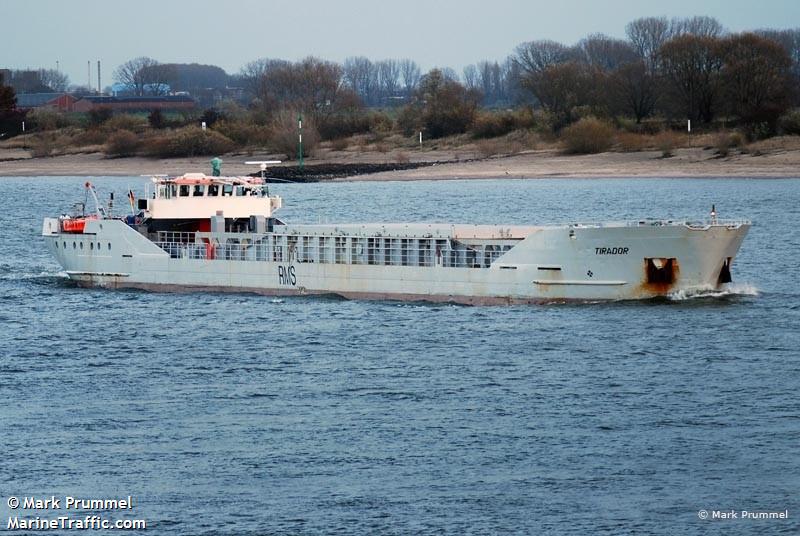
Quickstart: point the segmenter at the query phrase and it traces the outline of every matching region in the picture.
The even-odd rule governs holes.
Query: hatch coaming
[[[269,262],[359,265],[471,268],[489,268],[519,241],[509,240],[487,240],[470,244],[444,236],[406,237],[374,235],[306,234],[275,232],[261,234],[249,233],[216,233],[206,232],[184,233],[158,232],[153,243],[174,258],[201,260],[224,260]]]

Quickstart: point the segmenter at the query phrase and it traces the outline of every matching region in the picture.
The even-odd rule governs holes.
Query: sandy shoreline
[[[367,174],[335,180],[340,181],[426,180],[509,178],[586,178],[601,177],[684,178],[731,177],[754,178],[800,178],[800,149],[783,149],[760,154],[736,154],[723,158],[708,148],[677,149],[674,156],[664,159],[658,151],[624,152],[611,152],[592,155],[567,156],[553,150],[531,151],[515,155],[459,162],[457,154],[444,152],[415,155],[412,161],[437,161],[441,163],[420,168]],[[109,159],[98,153],[69,155],[43,158],[26,158],[19,154],[3,150],[0,156],[0,177],[23,176],[132,176],[155,174],[181,174],[187,172],[210,172],[209,157],[159,159],[138,157]],[[266,158],[258,155],[224,155],[224,175],[238,175],[254,171],[253,167],[244,165],[244,161]],[[354,158],[343,159],[329,158],[307,160],[308,164],[338,162],[360,163],[391,162],[391,156],[383,154],[368,153]]]

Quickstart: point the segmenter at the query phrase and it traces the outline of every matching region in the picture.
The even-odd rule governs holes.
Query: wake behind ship
[[[136,206],[131,192],[131,216],[111,217],[87,182],[98,209],[87,216],[82,206],[74,215],[44,219],[43,234],[47,244],[70,278],[83,286],[174,291],[241,291],[275,295],[333,294],[349,298],[415,300],[476,304],[645,299],[681,291],[713,289],[731,281],[731,265],[750,226],[750,222],[716,220],[697,222],[643,219],[638,221],[540,226],[500,226],[420,223],[293,225],[273,216],[282,206],[282,198],[270,195],[264,179],[248,177],[209,177],[199,172],[175,177],[154,177]]]

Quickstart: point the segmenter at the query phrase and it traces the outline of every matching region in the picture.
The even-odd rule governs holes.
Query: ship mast
[[[96,213],[99,219],[106,219],[106,211],[100,202],[97,196],[95,187],[88,180],[85,184],[86,190],[91,194],[95,203],[96,209]]]

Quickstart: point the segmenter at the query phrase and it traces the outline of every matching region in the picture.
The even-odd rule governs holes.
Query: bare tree
[[[467,89],[476,90],[474,89],[483,90],[479,85],[479,74],[478,69],[473,63],[464,67],[463,72],[463,76],[464,84]]]
[[[484,102],[487,104],[494,102],[496,99],[497,89],[497,62],[483,61],[478,64],[480,88],[484,96]]]
[[[686,34],[675,38],[664,44],[658,53],[661,60],[660,66],[668,85],[680,108],[679,112],[683,113],[691,120],[699,119],[708,123],[713,119],[719,105],[720,85],[720,73],[723,63],[721,44],[719,39],[708,37],[702,37]]]
[[[272,112],[282,109],[292,109],[304,112],[317,124],[338,111],[344,106],[352,106],[355,102],[352,97],[353,93],[344,87],[342,80],[342,68],[337,64],[311,57],[296,63],[290,63],[270,69],[264,75],[263,86],[265,90],[262,100],[266,110]]]
[[[568,62],[552,65],[546,68],[543,72],[525,77],[523,81],[524,87],[533,93],[543,108],[553,115],[553,130],[559,130],[577,119],[575,112],[579,106],[592,106],[598,104],[595,92],[598,87],[603,87],[603,83],[599,83],[596,77],[601,74],[587,65],[576,62]]]
[[[417,88],[421,78],[421,72],[420,68],[416,62],[410,59],[404,59],[400,61],[400,73],[404,91],[406,97],[410,97]]]
[[[673,27],[669,20],[665,17],[648,17],[634,20],[627,25],[625,30],[628,38],[634,50],[645,63],[648,68],[654,71],[657,66],[658,62],[658,53],[664,43],[666,43],[673,35]]]
[[[377,72],[371,60],[363,56],[346,58],[343,65],[343,78],[345,83],[362,99],[369,104],[374,104],[374,95],[376,87],[377,77]]]
[[[671,36],[687,34],[703,37],[721,37],[725,32],[724,28],[718,20],[712,17],[706,16],[695,16],[695,17],[684,19],[674,19],[671,23]]]
[[[426,128],[428,136],[435,138],[465,132],[473,122],[477,105],[477,96],[476,92],[468,90],[456,80],[444,75],[440,69],[432,69],[421,79],[417,93],[417,101],[404,109],[401,115],[408,115],[417,116],[419,123],[414,126]]]
[[[157,60],[147,57],[137,57],[126,62],[119,66],[114,72],[114,79],[120,83],[128,87],[135,95],[140,96],[144,95],[148,86],[164,83],[160,80],[162,73],[159,69],[153,69],[160,64]]]
[[[62,92],[66,91],[69,84],[69,80],[67,75],[59,71],[52,69],[41,69],[38,71],[41,83],[45,86],[49,87],[51,91],[58,92]]]
[[[612,108],[615,112],[633,116],[637,123],[652,114],[658,101],[658,88],[656,76],[648,69],[643,60],[621,65],[610,77],[611,100]]]
[[[42,81],[42,70],[33,70],[27,69],[25,70],[16,70],[10,71],[10,78],[8,81],[8,85],[12,86],[17,93],[34,93],[49,92],[53,90]]]
[[[5,81],[2,72],[0,72],[0,114],[2,114],[14,111],[17,101],[14,89],[9,85],[5,85]]]
[[[443,67],[439,68],[434,68],[434,70],[438,70],[445,79],[449,81],[455,82],[460,84],[460,79],[457,72],[453,68],[449,67]]]
[[[504,94],[507,101],[519,104],[530,105],[534,104],[533,97],[531,93],[524,88],[523,81],[524,75],[518,63],[513,56],[509,56],[503,64],[502,68],[504,81]]]
[[[722,85],[729,111],[739,117],[747,124],[765,123],[774,125],[779,117],[789,108],[791,77],[791,58],[785,49],[778,43],[752,33],[729,36],[723,42],[724,65],[722,71]]]
[[[176,64],[159,64],[146,67],[142,69],[141,75],[145,82],[144,93],[152,95],[167,95],[171,90],[177,79],[178,72]]]
[[[767,29],[763,30],[756,30],[756,34],[774,41],[781,45],[788,54],[792,62],[792,71],[795,77],[800,79],[800,28],[794,28],[796,29],[778,30]]]
[[[523,43],[516,47],[514,57],[520,66],[522,70],[530,74],[541,73],[550,67],[558,64],[567,62],[574,57],[574,52],[568,47],[560,43],[549,40],[540,40]]]
[[[263,98],[266,92],[264,85],[265,75],[275,69],[285,67],[291,63],[284,60],[265,58],[261,58],[248,62],[245,66],[241,68],[239,75],[247,91],[252,95],[259,98]]]
[[[582,59],[589,65],[600,69],[609,71],[617,68],[626,63],[630,63],[636,61],[638,57],[632,46],[627,42],[623,40],[610,37],[603,34],[591,34],[579,42],[578,47],[582,54]]]
[[[508,62],[502,65],[495,61],[491,61],[483,60],[474,65],[467,66],[464,70],[464,84],[468,89],[477,90],[482,94],[484,105],[489,106],[494,105],[506,99],[506,76],[510,62]]]
[[[398,61],[393,59],[388,59],[377,62],[375,65],[377,70],[379,91],[380,96],[384,99],[396,97],[397,95],[400,82],[400,65]]]

